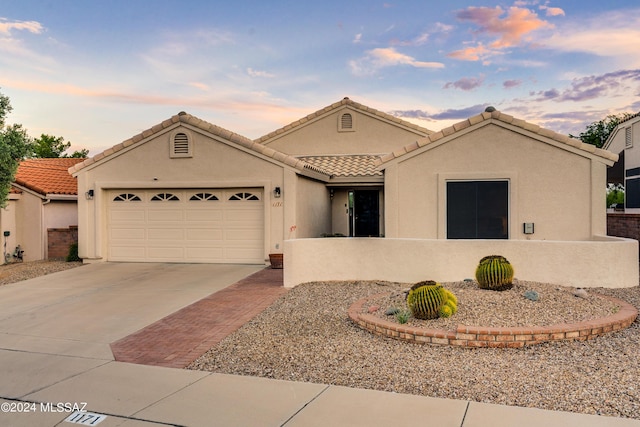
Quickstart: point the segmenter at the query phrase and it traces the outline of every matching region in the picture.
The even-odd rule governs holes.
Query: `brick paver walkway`
[[[268,307],[279,297],[288,291],[283,286],[283,270],[266,268],[238,282],[176,312],[138,331],[111,344],[112,353],[117,361],[177,368],[185,367],[227,336]]]

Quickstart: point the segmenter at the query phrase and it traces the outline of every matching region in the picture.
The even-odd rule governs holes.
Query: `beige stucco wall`
[[[47,258],[47,228],[60,228],[78,224],[78,211],[76,202],[72,200],[49,200],[28,190],[24,190],[19,196],[12,196],[8,206],[0,211],[0,228],[4,231],[10,231],[11,234],[7,240],[7,252],[12,254],[19,243],[24,251],[24,261],[35,261]],[[4,245],[4,239],[1,244]]]
[[[509,230],[511,239],[560,240],[586,240],[595,234],[606,234],[606,214],[603,203],[606,185],[606,165],[590,158],[588,154],[559,143],[547,143],[516,130],[489,123],[470,132],[459,132],[454,139],[439,141],[389,163],[385,171],[385,194],[386,236],[391,237],[408,237],[432,239],[446,238],[446,182],[452,180],[507,180],[509,184]],[[527,236],[522,231],[523,222],[534,222],[535,234]]]
[[[24,251],[24,261],[31,261],[40,260],[45,258],[45,250],[43,228],[44,215],[41,197],[33,194],[27,191],[23,191],[20,201],[16,205],[16,224],[17,228],[16,237],[16,245],[19,243]]]
[[[16,205],[21,195],[14,194],[10,194],[5,208],[0,209],[0,232],[3,258],[0,260],[0,264],[4,263],[4,254],[7,253],[11,255],[14,251],[18,241],[17,238],[16,213]],[[4,232],[6,231],[10,232],[10,236],[4,238]],[[8,259],[11,261],[12,257]]]
[[[289,228],[292,232],[290,237],[307,238],[319,237],[323,233],[331,233],[331,204],[329,191],[324,183],[308,179],[302,178],[298,180],[296,204],[297,214],[296,223],[289,227]],[[291,226],[295,226],[295,230],[291,230]]]
[[[426,280],[446,282],[474,278],[476,265],[483,256],[494,254],[503,255],[513,264],[516,279],[543,282],[576,287],[633,287],[638,285],[638,244],[637,240],[600,236],[588,241],[464,240],[391,239],[361,238],[307,239],[289,240],[285,242],[285,256],[284,283],[286,287],[293,287],[305,282],[336,280],[381,280],[410,283]]]
[[[381,154],[390,152],[406,144],[414,142],[424,134],[396,123],[392,124],[380,117],[367,114],[355,109],[345,106],[330,113],[293,128],[280,134],[271,140],[264,142],[271,148],[292,155],[323,155],[346,154]],[[354,119],[354,131],[338,131],[338,125],[339,117],[346,112],[351,113]]]
[[[54,200],[44,206],[44,225],[45,231],[49,228],[64,228],[77,225],[78,221],[78,216],[77,201],[73,200],[66,201],[58,200]]]
[[[284,233],[285,218],[295,218],[296,175],[281,164],[247,149],[228,144],[221,139],[217,140],[209,134],[186,124],[179,124],[138,143],[115,153],[104,161],[88,166],[77,173],[79,194],[83,195],[89,188],[95,191],[93,200],[87,200],[83,197],[79,197],[79,255],[88,262],[104,261],[107,254],[107,209],[106,190],[119,188],[221,188],[258,187],[264,189],[265,227],[265,259],[287,237]],[[193,146],[193,158],[170,158],[170,139],[177,131],[189,133]],[[277,186],[281,187],[284,196],[279,199],[273,198],[273,189]]]

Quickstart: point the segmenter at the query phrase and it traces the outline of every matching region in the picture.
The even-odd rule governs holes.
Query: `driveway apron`
[[[110,360],[114,360],[109,344],[133,333],[167,316],[264,268],[256,265],[176,264],[136,263],[102,263],[88,265],[22,282],[0,287],[0,349],[4,349]]]

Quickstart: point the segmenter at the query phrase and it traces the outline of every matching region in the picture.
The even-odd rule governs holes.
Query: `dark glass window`
[[[640,177],[635,179],[627,179],[625,185],[625,200],[626,208],[640,208]]]
[[[447,183],[447,238],[452,239],[508,239],[508,181],[452,181]]]

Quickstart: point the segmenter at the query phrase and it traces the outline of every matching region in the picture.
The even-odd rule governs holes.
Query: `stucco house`
[[[12,255],[19,244],[24,251],[24,261],[33,261],[49,258],[48,230],[77,226],[77,188],[76,179],[69,174],[68,169],[85,159],[67,158],[55,158],[53,159],[30,159],[20,162],[14,181],[11,186],[7,208],[0,209],[0,227],[3,231],[5,260],[13,261]]]
[[[611,152],[618,154],[619,158],[615,165],[609,170],[608,177],[608,182],[624,185],[625,191],[625,212],[630,213],[640,213],[640,113],[628,118],[618,124],[605,143],[603,148]]]
[[[312,240],[341,241],[346,239],[314,239],[326,235],[396,239],[504,241],[591,241],[606,236],[606,213],[603,205],[607,168],[617,160],[617,155],[491,109],[436,133],[346,98],[253,141],[183,112],[69,169],[78,180],[79,200],[79,254],[87,262],[111,261],[237,263],[264,263],[270,253],[283,251],[284,242]],[[301,258],[285,251],[289,274],[295,274]],[[332,267],[341,260],[332,259]]]

